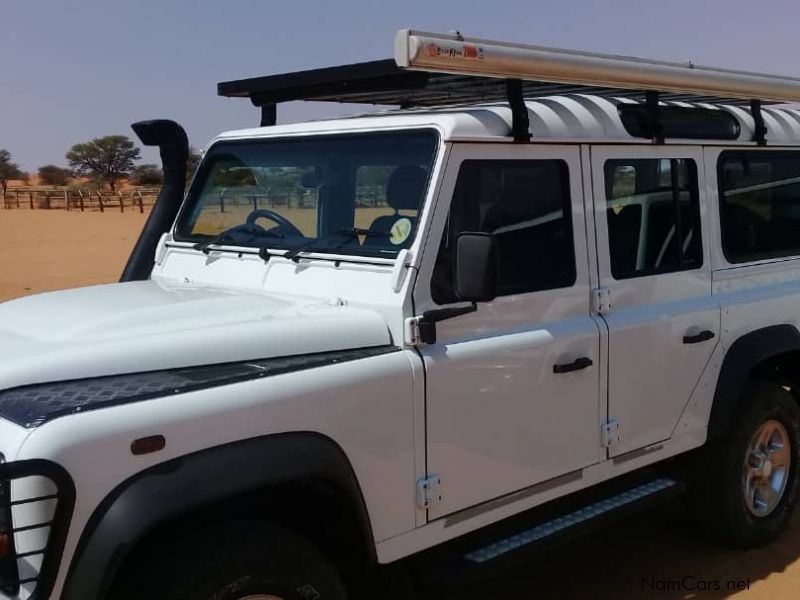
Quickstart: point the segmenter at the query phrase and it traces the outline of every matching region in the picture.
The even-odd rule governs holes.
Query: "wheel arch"
[[[140,543],[150,535],[188,515],[208,514],[208,510],[250,495],[292,488],[296,491],[322,484],[334,490],[347,505],[358,528],[355,533],[366,561],[377,562],[374,539],[366,505],[353,469],[341,446],[326,436],[311,432],[278,434],[245,440],[196,452],[146,469],[120,484],[95,509],[84,528],[70,566],[62,595],[65,600],[81,600],[106,598],[117,577]]]
[[[732,344],[725,355],[716,386],[708,426],[708,441],[718,439],[729,429],[733,417],[741,400],[741,393],[748,380],[757,374],[768,379],[782,378],[781,368],[786,362],[800,361],[800,331],[792,324],[780,324],[757,329],[741,336]],[[796,383],[800,384],[800,378]]]

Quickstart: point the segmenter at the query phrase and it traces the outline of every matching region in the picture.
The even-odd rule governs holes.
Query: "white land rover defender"
[[[170,120],[134,124],[142,143],[160,146],[165,172],[164,188],[118,284],[43,294],[0,304],[0,597],[82,600],[335,600],[379,597],[389,572],[396,586],[464,576],[518,560],[538,548],[680,492],[692,493],[699,523],[729,544],[745,548],[772,540],[784,528],[797,496],[800,451],[800,111],[774,107],[800,98],[800,79],[548,49],[404,30],[396,38],[395,59],[222,83],[220,95],[246,97],[262,109],[262,127],[220,134],[210,145],[184,197],[187,143],[184,131]],[[368,116],[275,126],[276,103],[299,99],[397,106],[401,109]]]

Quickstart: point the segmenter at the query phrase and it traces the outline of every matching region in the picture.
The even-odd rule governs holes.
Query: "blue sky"
[[[260,117],[246,100],[217,98],[216,83],[222,80],[390,57],[395,30],[404,27],[442,31],[459,30],[467,35],[544,45],[679,60],[692,59],[695,63],[800,76],[800,4],[795,0],[672,0],[665,2],[642,0],[481,1],[463,0],[396,1],[330,0],[324,2],[248,0],[203,1],[199,0],[0,0],[0,148],[7,148],[27,171],[47,163],[64,164],[64,154],[71,145],[101,135],[120,133],[133,136],[128,124],[141,118],[170,117],[184,124],[194,145],[201,147],[219,131],[255,125]],[[279,108],[279,122],[347,113],[346,106],[296,103]],[[157,163],[157,154],[148,150],[144,158]]]

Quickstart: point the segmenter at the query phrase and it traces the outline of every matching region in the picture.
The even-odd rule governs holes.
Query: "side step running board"
[[[471,551],[463,555],[464,560],[475,565],[481,565],[503,557],[511,552],[528,548],[560,536],[568,534],[593,524],[598,524],[608,518],[638,507],[644,507],[657,499],[661,499],[665,496],[672,496],[682,491],[683,485],[677,481],[666,478],[659,478],[613,495],[557,517],[505,538]]]

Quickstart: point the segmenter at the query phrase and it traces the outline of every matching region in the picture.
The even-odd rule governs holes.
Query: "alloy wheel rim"
[[[763,423],[752,436],[743,465],[742,491],[746,506],[752,515],[763,518],[773,512],[780,502],[786,490],[791,462],[791,443],[787,430],[780,421],[772,419]]]

